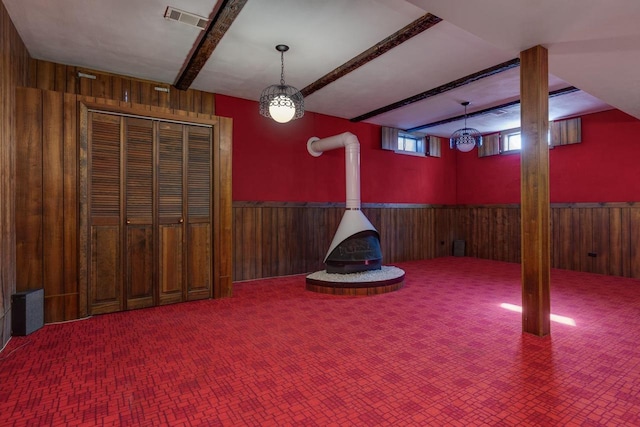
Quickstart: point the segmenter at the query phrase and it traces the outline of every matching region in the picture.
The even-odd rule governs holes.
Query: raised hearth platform
[[[403,287],[405,274],[404,270],[391,266],[382,266],[380,270],[374,270],[362,272],[346,274],[335,274],[327,273],[326,270],[319,271],[309,274],[306,278],[306,289],[314,292],[338,295],[345,295],[360,296],[381,294],[395,291]]]

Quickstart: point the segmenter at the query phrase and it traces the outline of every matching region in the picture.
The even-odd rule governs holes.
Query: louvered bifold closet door
[[[183,249],[184,223],[183,200],[184,172],[183,151],[184,125],[174,123],[158,122],[158,149],[159,153],[158,172],[158,199],[159,271],[159,291],[160,305],[184,301],[184,253]]]
[[[125,121],[125,168],[126,172],[125,179],[126,221],[125,244],[126,250],[124,262],[126,266],[125,271],[126,309],[147,307],[155,305],[154,284],[156,280],[153,209],[154,195],[154,142],[153,122],[149,120],[127,117]]]
[[[89,142],[87,149],[88,168],[90,179],[88,183],[89,219],[89,242],[90,258],[88,263],[89,291],[89,315],[119,311],[124,308],[122,289],[121,262],[121,185],[121,139],[122,117],[92,112],[87,119]]]
[[[211,186],[212,168],[212,129],[208,127],[186,126],[187,145],[188,149],[187,170],[187,283],[187,298],[191,300],[211,297],[213,271],[212,258],[212,190]]]

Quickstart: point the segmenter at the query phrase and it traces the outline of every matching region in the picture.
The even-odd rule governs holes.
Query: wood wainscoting
[[[640,278],[640,203],[635,202],[627,203],[551,203],[550,227],[551,231],[551,267],[556,268],[635,278]],[[510,262],[520,262],[520,209],[518,205],[489,205],[487,206],[460,206],[448,209],[452,211],[454,229],[452,234],[466,241],[466,256]]]
[[[363,211],[380,233],[384,264],[452,255],[453,240],[465,240],[466,256],[518,263],[521,255],[520,238],[520,208],[518,204],[457,206],[396,204],[363,204]],[[344,204],[268,202],[233,202],[234,281],[312,272],[324,269],[323,259],[344,212]],[[640,203],[573,203],[569,204],[551,204],[551,266],[557,268],[626,277],[640,278]]]
[[[465,241],[465,256],[519,263],[521,255],[520,238],[521,233],[520,226],[520,205],[483,205],[481,206],[459,206],[451,208],[447,208],[449,220],[448,224],[438,224],[442,226],[453,227],[452,234],[458,239]]]
[[[345,209],[343,204],[320,203],[266,202],[233,202],[234,230],[234,281],[312,272],[325,269],[323,260],[339,224]],[[450,254],[452,237],[448,230],[436,228],[436,223],[449,221],[438,218],[445,212],[430,205],[394,204],[364,204],[362,211],[379,231],[384,264],[410,260],[427,259]]]
[[[623,277],[640,278],[640,203],[605,203],[597,204],[578,203],[574,204],[553,204],[551,211],[551,237],[552,241],[551,254],[552,267]]]

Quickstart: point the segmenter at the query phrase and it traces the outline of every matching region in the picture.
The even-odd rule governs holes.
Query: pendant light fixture
[[[281,77],[279,85],[271,85],[263,90],[260,99],[260,115],[271,118],[277,122],[282,123],[286,123],[291,120],[299,118],[304,115],[304,100],[302,95],[299,90],[291,86],[285,85],[284,74],[284,53],[290,49],[287,45],[279,44],[274,48],[281,53]]]
[[[482,146],[482,137],[479,131],[473,128],[468,128],[466,123],[467,115],[467,107],[470,103],[466,101],[461,103],[464,107],[465,112],[464,119],[464,128],[455,131],[450,138],[450,148],[452,149],[456,148],[462,152],[469,152],[477,145],[478,147]]]

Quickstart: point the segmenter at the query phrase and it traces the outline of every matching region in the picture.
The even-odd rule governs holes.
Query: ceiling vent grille
[[[208,23],[208,19],[204,17],[191,13],[187,12],[168,6],[166,9],[164,16],[165,19],[173,20],[196,27],[202,30],[206,29]]]

